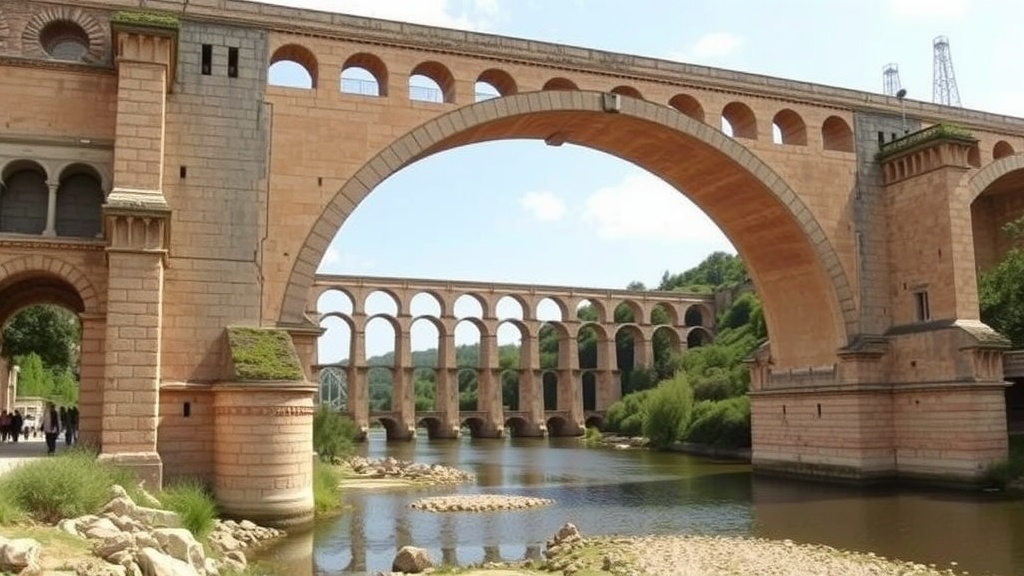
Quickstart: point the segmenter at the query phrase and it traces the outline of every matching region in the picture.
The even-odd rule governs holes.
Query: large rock
[[[393,560],[392,571],[413,574],[423,573],[426,569],[433,567],[434,563],[425,549],[411,546],[404,546],[398,552]]]
[[[185,529],[165,528],[152,530],[151,533],[164,553],[176,559],[187,563],[198,573],[205,571],[205,553],[201,545],[194,538],[191,532]]]
[[[0,569],[13,572],[19,572],[29,566],[36,566],[40,552],[40,544],[33,539],[26,538],[9,540],[0,538]]]
[[[200,576],[199,572],[189,564],[165,554],[153,548],[144,548],[137,554],[137,561],[141,569],[144,576]]]

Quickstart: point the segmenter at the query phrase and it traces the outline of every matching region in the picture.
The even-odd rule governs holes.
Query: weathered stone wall
[[[214,445],[216,438],[214,432],[213,395],[208,386],[176,387],[165,386],[160,391],[160,422],[157,447],[163,461],[165,478],[198,478],[212,481]]]
[[[266,192],[265,181],[268,112],[260,97],[265,84],[265,34],[258,30],[185,21],[179,34],[178,67],[173,94],[168,94],[164,194],[172,210],[170,258],[166,275],[164,313],[165,320],[162,375],[164,381],[213,381],[221,378],[221,339],[226,325],[260,323],[260,268],[257,260]],[[239,76],[233,79],[227,75],[227,47],[239,48]],[[202,44],[214,47],[211,74],[201,74]]]

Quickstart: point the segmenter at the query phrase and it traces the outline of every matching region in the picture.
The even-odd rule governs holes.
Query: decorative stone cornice
[[[36,251],[57,251],[62,252],[103,251],[106,247],[106,242],[102,240],[42,237],[38,236],[5,234],[0,236],[0,248],[18,248]]]
[[[216,406],[214,409],[214,415],[248,416],[269,417],[312,417],[315,413],[315,409],[310,406]]]

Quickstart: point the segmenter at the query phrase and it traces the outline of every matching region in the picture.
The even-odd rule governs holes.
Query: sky
[[[555,284],[622,289],[633,280],[655,287],[665,271],[682,272],[715,250],[735,251],[717,226],[673,188],[638,167],[602,153],[574,146],[550,147],[538,142],[495,142],[446,151],[413,164],[382,183],[341,227],[319,269],[326,273]],[[1024,74],[1018,74],[1021,46],[1016,23],[1024,21],[1024,1],[1007,0],[633,0],[627,3],[616,0],[275,0],[271,3],[485,32],[673,60],[873,92],[883,92],[883,66],[896,62],[908,100],[932,101],[933,38],[947,36],[963,107],[1024,117]],[[347,356],[347,337],[334,322],[321,342],[320,362],[333,362]],[[367,335],[368,356],[391,349],[390,331],[375,326]],[[433,346],[432,335],[413,331],[413,350]],[[320,310],[346,310],[347,304],[324,300]],[[475,332],[460,325],[457,342],[471,341]],[[382,298],[369,301],[370,313],[387,309]]]

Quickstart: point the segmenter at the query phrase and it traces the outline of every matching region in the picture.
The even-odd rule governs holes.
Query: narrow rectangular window
[[[918,291],[914,293],[915,311],[915,318],[917,322],[922,322],[930,320],[930,313],[928,295],[928,291]]]
[[[184,402],[183,405],[183,417],[188,418],[191,416],[191,403],[189,402]]]
[[[211,75],[212,71],[212,45],[208,44],[202,44],[202,50],[201,71],[202,75]]]
[[[228,76],[232,78],[238,78],[238,70],[239,48],[235,47],[228,47]]]

